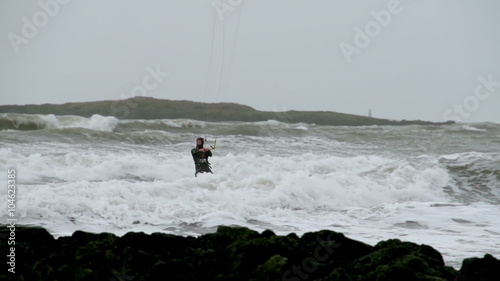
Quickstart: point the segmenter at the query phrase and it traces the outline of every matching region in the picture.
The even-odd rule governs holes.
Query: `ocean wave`
[[[55,232],[65,228],[69,236],[76,229],[117,232],[128,230],[168,232],[172,229],[190,229],[184,231],[202,232],[218,225],[238,225],[267,228],[275,230],[304,232],[316,229],[334,229],[375,242],[392,237],[412,237],[420,243],[431,242],[448,250],[444,253],[453,258],[479,250],[494,248],[500,223],[496,219],[500,198],[500,155],[498,151],[499,124],[478,123],[471,126],[488,131],[480,132],[463,129],[461,124],[437,126],[381,126],[357,127],[290,124],[277,121],[251,122],[206,122],[190,120],[115,120],[100,116],[88,118],[76,117],[17,115],[2,114],[1,118],[22,127],[22,118],[33,118],[32,126],[42,123],[45,128],[71,128],[67,129],[34,129],[23,133],[12,125],[9,130],[0,132],[0,170],[17,169],[19,176],[19,217],[23,222],[47,226]],[[210,145],[218,137],[217,148],[211,161],[214,174],[204,174],[194,177],[194,166],[190,151],[199,135],[208,136]],[[7,208],[7,193],[0,197],[0,208]],[[99,123],[112,132],[102,132]],[[415,225],[421,225],[422,229],[411,229]]]
[[[397,160],[381,156],[329,157],[308,153],[284,157],[279,156],[259,155],[249,152],[242,154],[227,154],[216,157],[212,162],[215,173],[212,177],[203,177],[205,181],[200,181],[193,176],[194,171],[188,150],[184,152],[161,151],[156,149],[132,152],[128,151],[129,147],[124,147],[120,150],[93,152],[85,152],[87,148],[83,147],[63,154],[43,154],[39,153],[27,155],[18,154],[11,149],[0,150],[0,156],[13,160],[9,164],[23,168],[25,183],[30,184],[42,182],[52,183],[57,182],[73,183],[82,181],[95,182],[111,182],[118,180],[140,183],[154,181],[161,181],[165,190],[183,189],[186,197],[188,193],[201,200],[196,193],[214,189],[207,202],[213,199],[211,195],[226,197],[232,201],[239,199],[231,197],[239,194],[248,194],[248,198],[261,198],[249,205],[267,208],[304,209],[311,212],[317,209],[334,210],[343,206],[372,206],[380,204],[408,201],[423,201],[444,199],[442,188],[448,184],[447,171],[439,167],[437,162],[430,159],[419,159]]]
[[[463,130],[470,131],[482,132],[486,132],[488,130],[484,129],[478,128],[471,125],[462,125],[462,127],[461,127]]]
[[[441,163],[445,165],[450,172],[451,177],[454,179],[453,191],[455,197],[465,202],[484,201],[496,204],[500,204],[500,154],[496,153],[468,152],[443,155],[439,158]]]
[[[125,124],[132,124],[144,127],[145,125],[148,129],[163,128],[203,128],[207,127],[207,122],[195,120],[187,119],[157,119],[153,120],[126,120],[122,122]]]
[[[120,121],[114,117],[107,117],[95,114],[88,118],[77,116],[72,116],[68,115],[62,116],[57,116],[53,114],[41,115],[43,114],[27,114],[5,113],[0,115],[0,130],[36,130],[51,129],[74,128],[81,128],[99,131],[113,131]]]

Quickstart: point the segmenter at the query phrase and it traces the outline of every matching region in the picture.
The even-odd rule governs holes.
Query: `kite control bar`
[[[215,149],[218,147],[216,145],[217,139],[215,139],[214,142],[213,146],[210,145],[211,150]],[[205,138],[205,142],[208,142],[206,136]]]

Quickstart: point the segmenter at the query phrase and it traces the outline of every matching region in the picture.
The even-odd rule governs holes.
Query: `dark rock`
[[[261,237],[265,238],[269,238],[277,235],[272,231],[270,230],[266,230],[262,232]]]
[[[212,234],[205,234],[198,238],[201,247],[211,248],[211,249],[224,251],[228,245],[237,240],[248,240],[254,238],[256,238],[260,236],[258,232],[242,227],[235,227],[219,226],[216,232]]]
[[[347,238],[343,234],[327,230],[307,233],[300,237],[295,234],[280,236],[269,230],[259,233],[248,228],[220,226],[216,232],[195,238],[156,233],[149,235],[142,233],[129,233],[121,237],[108,233],[95,234],[77,231],[70,237],[61,237],[56,240],[43,228],[16,227],[16,266],[16,279],[21,280],[126,280],[131,281],[154,280],[238,280],[287,280],[291,281],[308,280],[326,281],[331,280],[355,281],[372,280],[450,280],[457,281],[480,280],[497,280],[500,268],[500,262],[489,254],[482,258],[472,258],[464,260],[460,273],[444,264],[441,254],[431,247],[398,240],[389,240],[378,243],[375,247]],[[0,248],[4,253],[8,250],[6,243],[1,243]],[[0,279],[9,279],[5,273],[0,273]],[[4,229],[0,229],[0,234],[9,234]]]
[[[463,276],[466,280],[487,281],[495,281],[499,280],[500,276],[500,261],[489,254],[487,254],[482,258],[468,258],[463,261],[461,268],[459,271]]]
[[[459,275],[452,267],[445,267],[441,254],[428,245],[420,245],[395,239],[381,242],[377,244],[371,253],[357,260],[346,268],[351,275],[357,275],[361,280],[453,280]]]
[[[287,258],[280,255],[274,255],[265,262],[257,267],[256,270],[255,276],[253,279],[257,280],[266,281],[277,280],[281,280],[282,274],[287,263]]]
[[[373,249],[373,247],[364,243],[347,238],[342,233],[326,230],[304,234],[300,240],[300,246],[304,251],[301,255],[301,262],[294,259],[295,265],[299,265],[299,268],[295,268],[296,276],[300,277],[317,278],[328,275],[335,269],[346,266],[356,260],[370,253]]]
[[[263,264],[271,258],[271,257],[279,255],[284,257],[292,255],[294,251],[298,246],[298,241],[291,238],[279,236],[274,236],[267,238],[256,238],[248,240],[237,240],[227,247],[232,270],[238,272],[245,274],[254,271],[259,265]]]
[[[0,244],[0,252],[6,261],[4,265],[12,259],[15,263],[15,271],[17,275],[20,272],[29,272],[37,261],[46,257],[51,254],[54,249],[55,243],[55,239],[45,229],[38,227],[24,227],[16,226],[12,228],[13,232],[10,231],[9,227],[2,226],[0,229],[0,235],[7,238],[2,238]],[[14,257],[7,257],[7,255],[11,255],[12,251]],[[8,240],[11,234],[13,235],[12,240]]]
[[[143,251],[156,254],[163,255],[175,254],[175,253],[184,251],[187,248],[193,247],[196,240],[192,237],[185,238],[187,237],[178,236],[170,234],[159,233],[155,233],[148,235],[142,232],[139,233],[129,232],[119,239],[118,243],[120,247],[131,247]]]

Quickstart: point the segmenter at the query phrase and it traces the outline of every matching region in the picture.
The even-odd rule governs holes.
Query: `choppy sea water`
[[[91,117],[13,114],[0,114],[0,171],[15,168],[18,182],[16,203],[18,224],[43,226],[56,236],[70,235],[76,230],[96,232],[110,232],[120,235],[130,231],[161,232],[183,235],[198,235],[214,231],[218,225],[240,225],[260,231],[270,229],[279,234],[298,233],[328,229],[344,233],[348,237],[373,245],[379,241],[394,238],[432,246],[442,253],[447,264],[459,269],[462,259],[489,253],[500,259],[500,124],[486,123],[437,126],[377,126],[355,127],[321,126],[310,124],[288,124],[275,121],[259,122],[229,122],[213,123],[190,120],[123,120],[95,115]],[[205,137],[211,145],[217,136],[217,147],[211,160],[214,174],[204,174],[194,178],[194,166],[190,151],[199,135]],[[1,193],[0,209],[7,210],[7,189]],[[8,220],[6,211],[0,215],[3,222]]]

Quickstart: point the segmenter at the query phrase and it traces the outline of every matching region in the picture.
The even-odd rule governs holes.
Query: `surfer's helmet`
[[[200,137],[196,139],[196,144],[199,149],[203,148],[204,146],[204,139]]]

